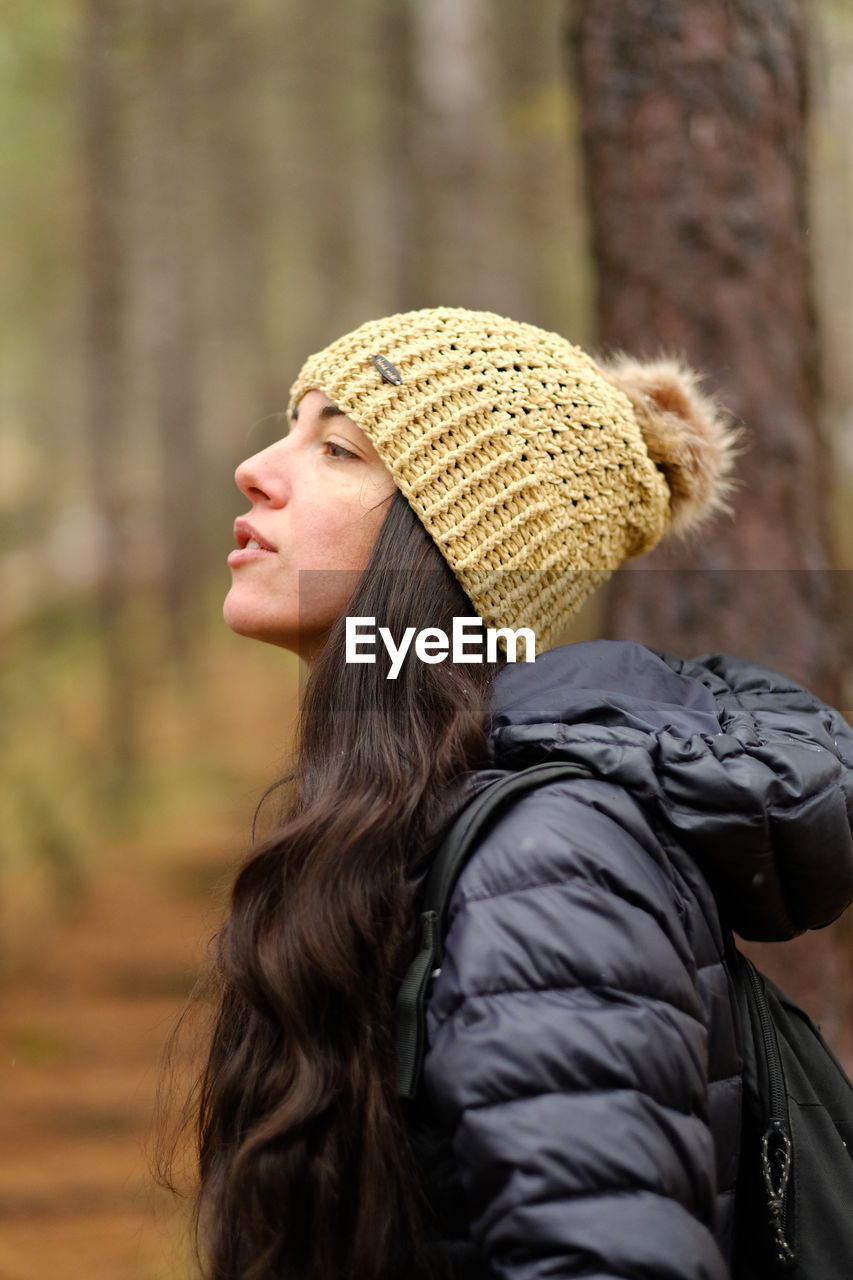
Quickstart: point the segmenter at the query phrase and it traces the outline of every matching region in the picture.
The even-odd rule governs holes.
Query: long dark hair
[[[393,1001],[411,951],[412,876],[453,816],[463,776],[488,758],[486,693],[498,665],[405,662],[396,680],[386,679],[388,663],[346,664],[343,617],[333,627],[307,681],[302,704],[294,768],[286,780],[290,796],[277,831],[252,851],[235,878],[228,915],[216,939],[214,973],[218,995],[210,1052],[200,1084],[197,1129],[200,1169],[197,1221],[205,1276],[217,1280],[377,1280],[424,1271],[422,1201],[394,1084]],[[406,626],[452,629],[452,617],[476,611],[401,494],[396,492],[346,613],[374,617],[398,639]]]

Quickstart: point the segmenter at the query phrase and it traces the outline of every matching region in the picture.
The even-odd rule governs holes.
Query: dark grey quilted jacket
[[[555,757],[584,762],[597,777],[550,783],[512,803],[482,839],[454,890],[444,964],[430,995],[422,1109],[412,1122],[424,1178],[436,1211],[436,1260],[453,1275],[514,1280],[727,1280],[729,1270],[741,1098],[736,1030],[723,954],[723,922],[751,939],[783,939],[833,920],[853,897],[853,733],[838,714],[778,674],[724,656],[684,662],[629,643],[603,641],[551,649],[530,665],[507,666],[493,684],[494,770],[505,771]],[[492,770],[475,776],[472,791],[496,777]]]

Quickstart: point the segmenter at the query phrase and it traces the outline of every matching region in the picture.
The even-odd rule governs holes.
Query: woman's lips
[[[275,554],[274,552],[261,547],[256,544],[234,550],[227,556],[227,562],[229,566],[234,567],[248,562],[254,560],[270,556]]]
[[[239,517],[234,524],[234,536],[237,543],[237,549],[229,554],[227,563],[233,567],[264,556],[275,554],[276,548],[266,541],[258,531],[246,520]]]

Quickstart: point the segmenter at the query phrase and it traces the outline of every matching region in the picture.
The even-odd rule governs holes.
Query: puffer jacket
[[[508,804],[481,838],[453,891],[443,963],[427,1002],[427,1046],[422,1086],[409,1117],[417,1158],[433,1209],[436,1274],[509,1280],[728,1280],[742,1103],[738,1034],[723,949],[728,926],[750,939],[783,939],[834,920],[853,897],[853,732],[840,715],[779,674],[724,656],[684,661],[630,643],[599,641],[550,649],[533,664],[508,665],[493,682],[491,741],[494,767],[472,776],[468,797],[502,774],[546,759],[583,762],[596,776],[551,782]]]

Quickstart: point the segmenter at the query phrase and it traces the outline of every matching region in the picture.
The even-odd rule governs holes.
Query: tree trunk
[[[122,103],[117,66],[118,12],[114,0],[88,0],[83,19],[78,95],[81,138],[81,254],[83,269],[83,322],[85,338],[85,390],[90,479],[93,505],[100,529],[100,560],[96,602],[100,638],[103,645],[106,694],[105,729],[111,743],[112,773],[105,781],[120,794],[130,781],[136,758],[133,669],[124,627],[126,598],[124,518],[128,500],[122,480],[122,396],[125,307],[123,273],[124,250],[123,175],[120,164]]]
[[[194,82],[183,90],[185,98],[191,89],[190,123],[194,125],[191,143],[196,155],[195,187],[207,204],[208,244],[194,254],[198,264],[200,316],[214,318],[215,346],[205,361],[199,351],[199,392],[207,438],[207,454],[215,467],[232,457],[235,427],[268,403],[269,371],[275,362],[270,337],[271,218],[277,216],[269,188],[269,158],[265,151],[266,89],[273,50],[253,5],[236,5],[230,0],[206,0],[203,8],[193,6],[190,44],[196,63]],[[193,210],[192,224],[203,221]],[[218,477],[210,474],[209,489]]]
[[[805,195],[806,32],[798,0],[597,0],[579,4],[571,36],[580,91],[594,255],[598,269],[600,342],[648,355],[662,349],[683,353],[748,428],[748,446],[738,465],[740,488],[733,502],[735,516],[689,547],[661,549],[635,567],[670,571],[666,576],[624,571],[611,591],[607,631],[690,652],[714,645],[766,660],[811,685],[831,701],[840,696],[842,662],[826,516],[827,462],[817,423],[817,362]]]
[[[591,305],[591,267],[586,250],[586,223],[578,149],[566,147],[566,132],[572,128],[573,99],[564,75],[561,38],[566,0],[537,0],[536,4],[521,7],[516,0],[491,0],[491,15],[496,28],[501,124],[499,143],[502,156],[506,226],[501,232],[495,260],[513,285],[507,305],[508,314],[559,332],[583,345],[587,342]]]
[[[160,448],[160,538],[163,551],[163,598],[167,619],[170,656],[180,667],[191,654],[195,611],[204,568],[201,510],[203,490],[197,420],[196,389],[197,334],[194,301],[193,206],[193,151],[189,140],[188,61],[195,30],[189,0],[149,0],[145,8],[149,139],[150,145],[148,206],[151,216],[146,230],[147,250],[148,331],[146,335],[152,380],[152,407]]]
[[[829,547],[826,456],[818,429],[818,368],[806,210],[807,30],[798,0],[582,0],[576,10],[570,38],[579,88],[594,255],[598,271],[600,340],[605,346],[646,354],[675,350],[708,376],[708,384],[748,427],[748,449],[740,459],[734,521],[721,523],[687,549],[661,549],[613,581],[605,632],[688,653],[707,648],[725,649],[769,663],[811,686],[830,702],[840,698],[843,652]],[[838,929],[771,957],[771,947],[750,948],[762,963],[838,1035],[845,1012],[837,979],[843,967]]]
[[[509,314],[527,311],[522,275],[507,258],[506,246],[512,225],[511,183],[507,179],[509,156],[501,145],[498,10],[486,0],[434,0],[412,7],[412,38],[416,128],[413,140],[417,166],[415,177],[416,230],[421,274],[420,288],[426,303],[478,307]]]

